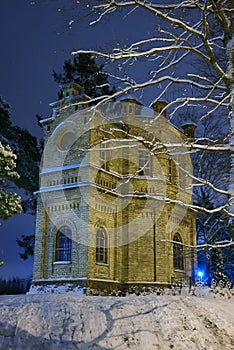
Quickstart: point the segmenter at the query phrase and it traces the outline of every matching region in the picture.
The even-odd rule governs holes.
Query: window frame
[[[108,143],[102,143],[100,148],[100,160],[101,168],[105,170],[109,171],[109,162],[111,158],[111,150],[107,148],[109,148],[109,147]]]
[[[143,149],[139,149],[138,152],[138,160],[139,176],[143,176],[150,177],[152,176],[152,168],[151,155],[149,151]]]
[[[58,231],[57,229],[55,240],[55,246],[54,263],[60,264],[63,263],[71,263],[72,245],[72,233],[71,229],[67,226],[62,226]]]
[[[184,252],[182,243],[183,243],[182,239],[179,233],[176,233],[173,237],[173,264],[174,270],[185,271],[184,260]],[[177,242],[179,243],[176,243]]]
[[[108,236],[106,231],[103,227],[99,227],[96,232],[96,264],[101,264],[108,265]]]

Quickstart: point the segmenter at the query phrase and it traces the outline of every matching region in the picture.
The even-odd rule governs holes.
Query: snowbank
[[[121,297],[91,297],[68,294],[42,294],[38,295],[14,296],[0,296],[0,349],[35,350],[79,349],[83,350],[90,349],[116,349],[153,350],[157,349],[164,350],[174,349],[179,350],[207,350],[234,349],[234,299],[208,298],[192,296],[174,296],[166,295],[158,296],[154,295]]]

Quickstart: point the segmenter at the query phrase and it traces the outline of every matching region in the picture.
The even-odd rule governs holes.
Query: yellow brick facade
[[[132,286],[168,286],[177,281],[188,281],[194,274],[196,258],[191,247],[196,244],[195,214],[188,206],[192,204],[191,181],[187,172],[192,170],[188,153],[183,156],[182,145],[180,155],[171,155],[166,145],[174,143],[179,144],[186,140],[186,136],[166,120],[164,111],[160,116],[160,103],[156,104],[154,109],[147,109],[134,99],[126,99],[118,103],[113,103],[100,109],[84,109],[89,98],[80,94],[80,87],[74,84],[64,87],[64,99],[53,104],[53,116],[43,121],[45,140],[44,160],[41,170],[41,181],[38,197],[34,273],[33,285],[67,281],[85,287],[91,295],[93,290],[107,294],[114,290],[125,290]],[[62,234],[63,244],[58,239],[58,231],[64,227],[71,236],[69,241]],[[178,244],[172,243],[176,236],[182,240]],[[60,256],[69,250],[66,260]]]

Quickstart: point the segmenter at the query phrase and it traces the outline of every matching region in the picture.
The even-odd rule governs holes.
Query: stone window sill
[[[54,261],[53,264],[56,265],[67,265],[71,264],[71,261]]]
[[[109,267],[108,266],[110,265],[108,263],[96,262],[96,265],[103,266]]]
[[[185,270],[178,269],[174,269],[175,272],[185,273]]]

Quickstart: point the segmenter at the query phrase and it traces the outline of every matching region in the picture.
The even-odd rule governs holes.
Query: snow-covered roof
[[[54,117],[49,117],[44,119],[43,119],[38,122],[41,124],[46,123],[47,122],[55,120],[54,119]]]
[[[62,98],[62,99],[54,101],[49,104],[52,108],[53,107],[56,105],[65,101],[69,101],[69,99],[72,104],[72,101],[79,99],[80,100],[84,99],[83,100],[87,99],[85,100],[90,100],[90,96],[89,98],[86,94],[83,93],[78,94],[80,95],[71,96],[67,96]],[[81,102],[83,101],[78,101]]]
[[[197,124],[191,120],[187,120],[186,122],[181,125],[181,127],[183,127],[189,125],[197,126]]]
[[[89,166],[89,163],[75,163],[77,164],[72,164],[56,167],[47,168],[43,168],[42,172],[41,170],[41,175],[49,173],[58,172],[60,172],[66,170],[79,168]]]

